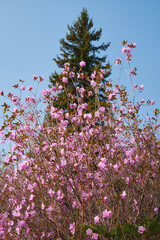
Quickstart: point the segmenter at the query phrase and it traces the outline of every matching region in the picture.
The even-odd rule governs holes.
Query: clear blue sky
[[[12,91],[12,85],[16,83],[19,79],[24,79],[27,85],[32,85],[32,76],[35,74],[44,76],[46,81],[44,85],[47,88],[49,75],[57,68],[52,58],[59,54],[59,39],[65,36],[67,29],[67,24],[71,25],[80,13],[83,7],[87,8],[89,15],[93,20],[95,29],[103,28],[101,42],[106,42],[111,41],[111,45],[107,52],[110,63],[113,64],[116,57],[123,57],[121,53],[121,43],[124,39],[130,42],[136,42],[137,47],[134,51],[133,58],[134,56],[133,66],[136,66],[138,70],[138,75],[135,79],[135,83],[144,84],[144,92],[141,96],[146,99],[148,98],[156,100],[156,107],[160,107],[160,0],[98,0],[42,0],[0,0],[0,89],[5,92]],[[118,73],[117,67],[113,66],[113,73],[110,77],[116,80]],[[122,74],[121,83],[126,84],[130,81],[125,74]],[[0,104],[4,103],[1,97]],[[144,112],[149,110],[145,107]]]

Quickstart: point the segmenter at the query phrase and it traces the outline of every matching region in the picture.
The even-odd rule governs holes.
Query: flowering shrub
[[[35,98],[33,86],[25,87],[23,82],[14,86],[22,92],[26,89],[30,94],[22,103],[20,97],[9,92],[8,97],[15,106],[13,110],[5,102],[3,105],[5,117],[4,123],[0,130],[2,142],[9,141],[13,143],[12,150],[4,161],[0,177],[0,239],[55,239],[59,240],[76,239],[149,239],[160,236],[159,227],[159,197],[160,193],[159,176],[160,142],[157,136],[159,127],[158,116],[159,112],[156,108],[154,117],[143,123],[139,116],[139,112],[145,101],[135,103],[134,90],[142,92],[144,86],[133,85],[132,79],[137,69],[129,70],[133,96],[130,102],[125,87],[107,81],[105,94],[107,103],[104,107],[99,101],[100,85],[106,70],[95,70],[92,77],[87,79],[92,85],[87,98],[95,94],[95,110],[91,111],[88,105],[84,100],[85,89],[77,88],[77,95],[75,96],[68,92],[68,112],[53,107],[51,102],[56,101],[56,94],[67,87],[68,78],[75,82],[77,77],[84,77],[81,69],[86,67],[83,60],[80,64],[80,72],[75,75],[67,62],[64,67],[62,77],[62,84],[42,91],[40,100]],[[132,58],[131,50],[137,45],[124,42],[122,52],[126,55],[126,59],[129,65]],[[38,78],[35,74],[32,79],[39,84],[43,81],[43,77]],[[122,60],[119,58],[115,61],[116,65],[121,64]],[[155,101],[147,101],[148,105],[152,105]],[[44,103],[44,112],[42,108],[40,103]],[[6,96],[1,90],[0,95]],[[42,117],[43,111],[45,117]]]

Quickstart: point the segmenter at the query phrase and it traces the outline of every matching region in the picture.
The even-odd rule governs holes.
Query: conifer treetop
[[[65,38],[60,39],[60,55],[57,55],[57,57],[53,59],[56,63],[58,67],[62,68],[63,67],[65,62],[70,62],[70,65],[73,66],[77,67],[78,66],[80,61],[84,61],[87,63],[86,70],[86,71],[90,73],[94,67],[101,63],[101,64],[105,62],[106,60],[106,55],[101,57],[96,54],[97,52],[98,54],[102,51],[104,51],[109,47],[110,43],[105,44],[105,43],[102,44],[98,46],[94,46],[92,42],[101,40],[100,39],[102,34],[102,29],[97,30],[93,29],[93,20],[89,18],[89,16],[87,11],[88,10],[83,8],[81,14],[76,21],[73,22],[73,25],[67,25],[69,32],[67,33]]]

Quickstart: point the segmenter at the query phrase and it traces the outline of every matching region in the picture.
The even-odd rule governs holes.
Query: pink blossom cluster
[[[122,49],[122,53],[128,55],[126,57],[126,61],[130,62],[132,58],[131,50],[132,48],[136,48],[136,43],[131,44],[127,44],[129,43],[124,41],[122,43],[124,47]]]
[[[62,72],[62,83],[54,86],[50,89],[44,89],[41,93],[41,101],[36,99],[34,94],[25,98],[23,103],[19,97],[9,92],[8,97],[14,106],[13,112],[7,103],[3,105],[4,111],[9,113],[5,115],[4,125],[0,128],[1,143],[8,141],[13,143],[12,150],[4,161],[2,170],[0,174],[0,239],[29,239],[54,239],[59,240],[72,239],[106,239],[101,229],[106,226],[105,234],[109,234],[116,226],[135,222],[143,216],[157,215],[159,207],[159,189],[158,184],[160,149],[160,142],[157,136],[159,125],[158,118],[152,121],[144,122],[143,127],[139,116],[139,112],[143,104],[138,102],[135,105],[128,100],[126,91],[123,86],[106,81],[106,89],[104,94],[107,104],[102,105],[100,101],[95,102],[95,109],[90,109],[90,104],[84,101],[84,93],[96,94],[95,89],[97,85],[101,83],[104,73],[102,69],[92,74],[89,80],[93,91],[79,87],[75,88],[79,94],[75,96],[69,91],[67,111],[59,107],[53,107],[52,102],[56,100],[56,92],[62,92],[71,77],[73,81],[86,65],[82,60],[80,72],[74,72],[70,68],[70,64],[66,63]],[[31,85],[26,89],[24,82],[19,88],[25,92],[34,89]],[[140,237],[146,230],[146,226],[137,226]],[[126,54],[130,54],[130,48],[137,46],[133,44],[122,50]],[[44,103],[44,119],[42,115],[42,109],[38,105]],[[143,85],[140,85],[139,91],[143,91]],[[35,75],[32,80],[38,80]],[[1,90],[0,95],[5,95]]]

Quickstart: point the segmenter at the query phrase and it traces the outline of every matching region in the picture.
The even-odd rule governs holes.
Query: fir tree
[[[65,38],[60,39],[60,55],[53,59],[56,63],[59,68],[63,68],[65,63],[67,62],[70,64],[70,68],[74,70],[74,68],[76,73],[79,68],[79,63],[83,60],[86,64],[84,71],[84,76],[81,78],[76,78],[76,86],[71,79],[68,79],[68,83],[67,83],[69,91],[74,95],[76,94],[76,87],[80,87],[85,89],[89,87],[90,89],[90,83],[88,80],[92,72],[96,67],[99,68],[104,69],[106,60],[106,55],[100,56],[101,51],[106,51],[110,44],[111,43],[104,43],[98,46],[92,43],[99,41],[101,37],[102,31],[101,27],[97,32],[93,27],[93,20],[89,18],[87,10],[83,9],[80,16],[79,16],[77,21],[73,22],[73,26],[67,26],[70,33],[67,33]],[[58,95],[58,99],[53,103],[55,107],[59,106],[66,110],[66,106],[67,96],[68,92],[63,91]],[[63,76],[58,74],[59,73],[55,72],[50,76],[50,80],[51,86],[55,86],[57,83],[61,84]],[[110,74],[110,66],[111,65],[107,64],[109,71],[105,72],[105,77],[102,82],[99,94],[100,101],[106,101],[106,97],[104,100],[103,91],[103,84],[106,80],[106,79]],[[94,96],[88,100],[85,101],[94,101]]]

